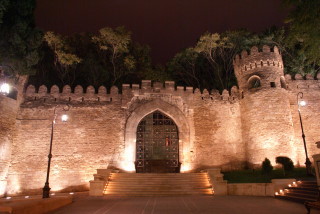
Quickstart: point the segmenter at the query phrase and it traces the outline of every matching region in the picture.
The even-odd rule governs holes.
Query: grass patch
[[[224,180],[227,180],[229,184],[230,183],[270,183],[272,178],[273,179],[292,178],[306,180],[304,179],[309,179],[311,178],[306,175],[306,168],[294,168],[294,170],[292,171],[287,172],[285,177],[282,169],[275,169],[269,174],[262,174],[262,173],[261,169],[249,170],[241,170],[235,171],[223,172],[224,176]]]

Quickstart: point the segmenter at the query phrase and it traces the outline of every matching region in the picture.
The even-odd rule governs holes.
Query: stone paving
[[[297,214],[306,213],[306,210],[302,204],[276,199],[269,197],[236,196],[199,196],[155,197],[112,197],[88,197],[76,198],[73,204],[67,206],[53,212],[50,214],[164,214],[200,214],[250,214]]]

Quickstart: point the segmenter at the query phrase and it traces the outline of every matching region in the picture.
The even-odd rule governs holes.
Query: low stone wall
[[[104,189],[108,182],[109,177],[111,173],[114,170],[108,169],[97,169],[97,174],[94,174],[94,180],[90,180],[90,186],[89,195],[92,196],[103,196],[104,192]]]
[[[315,171],[317,179],[317,184],[319,187],[320,190],[320,154],[316,154],[316,155],[311,156],[313,157],[313,166],[315,167]],[[320,142],[318,142],[319,144],[319,148],[320,146]]]
[[[297,180],[295,179],[273,179],[271,183],[235,183],[227,184],[227,189],[228,195],[236,195],[257,196],[274,196],[275,192],[288,186],[291,183]]]
[[[228,184],[227,187],[228,195],[238,195],[257,196],[274,196],[273,185],[272,183],[231,183],[233,184]]]
[[[72,203],[72,197],[70,196],[60,196],[62,197],[58,197],[43,199],[38,199],[20,200],[8,201],[10,202],[2,203],[0,201],[0,213],[9,214],[16,214],[14,213],[23,214],[41,214],[50,212],[67,205],[71,203]]]

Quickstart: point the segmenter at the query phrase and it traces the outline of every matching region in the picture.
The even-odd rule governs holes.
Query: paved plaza
[[[206,214],[256,214],[299,214],[306,213],[306,210],[302,204],[276,199],[272,197],[233,196],[201,196],[157,197],[109,197],[87,197],[75,198],[75,200],[72,204],[55,211],[51,214],[197,214],[201,213]],[[315,213],[318,211],[314,211],[310,213]]]

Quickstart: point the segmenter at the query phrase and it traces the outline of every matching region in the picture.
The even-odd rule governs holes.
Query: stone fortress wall
[[[283,62],[278,49],[264,46],[261,52],[254,46],[249,53],[245,52],[235,58],[234,65],[239,87],[233,87],[230,91],[224,90],[221,94],[217,91],[200,91],[191,87],[176,87],[174,82],[167,80],[164,84],[145,80],[140,84],[122,85],[122,95],[115,86],[108,91],[102,86],[97,91],[90,85],[85,92],[80,85],[71,90],[70,86],[65,86],[61,89],[54,85],[49,91],[44,85],[37,89],[33,86],[28,86],[24,93],[23,103],[1,96],[1,116],[0,147],[1,161],[7,167],[1,167],[0,195],[6,193],[10,195],[28,192],[39,193],[44,184],[45,180],[51,129],[51,122],[55,106],[60,105],[57,109],[59,117],[64,104],[70,105],[69,115],[70,119],[66,124],[57,120],[54,131],[50,184],[52,191],[71,191],[88,189],[88,183],[97,168],[115,167],[127,171],[134,171],[136,129],[139,122],[145,116],[154,111],[159,110],[173,119],[179,129],[179,157],[182,171],[194,171],[216,166],[226,170],[242,168],[249,163],[252,166],[259,164],[267,157],[275,164],[275,157],[281,155],[289,156],[297,165],[303,165],[305,160],[299,120],[297,112],[296,95],[301,91],[309,105],[301,109],[310,158],[316,151],[315,141],[319,141],[318,131],[320,115],[320,75],[315,79],[308,75],[305,80],[299,74],[293,78],[283,73]],[[253,80],[259,79],[260,87],[251,87]],[[10,106],[17,105],[16,109]]]

